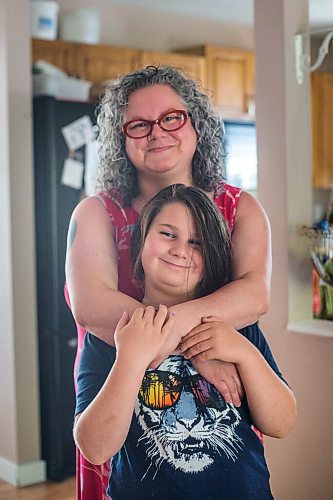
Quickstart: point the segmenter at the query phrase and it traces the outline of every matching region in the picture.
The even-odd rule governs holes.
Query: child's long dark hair
[[[142,266],[141,257],[144,244],[152,222],[165,205],[175,202],[183,204],[187,207],[192,215],[197,234],[201,244],[204,267],[203,272],[203,277],[198,286],[196,297],[201,297],[211,293],[230,281],[231,257],[231,243],[230,232],[225,221],[214,204],[202,189],[192,186],[186,186],[182,184],[174,184],[163,189],[146,204],[141,213],[132,237],[132,262],[135,275],[140,281],[144,282],[144,271]]]

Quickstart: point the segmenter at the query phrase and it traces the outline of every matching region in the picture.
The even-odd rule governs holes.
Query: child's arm
[[[122,446],[127,436],[131,421],[136,398],[146,369],[165,341],[173,326],[174,316],[167,318],[167,310],[166,306],[161,306],[156,314],[154,308],[150,307],[145,308],[139,308],[133,314],[132,318],[128,322],[128,315],[124,314],[118,323],[115,334],[115,340],[117,351],[116,360],[103,386],[94,399],[84,411],[76,417],[74,428],[74,437],[76,444],[86,458],[93,464],[102,464],[117,452]]]
[[[184,338],[180,349],[188,359],[197,359],[201,361],[216,359],[236,363],[244,387],[254,426],[263,433],[272,437],[282,438],[288,434],[294,423],[296,416],[296,402],[292,392],[284,381],[275,372],[258,349],[246,338],[229,325],[217,321],[213,318],[206,318],[204,323],[195,329]]]

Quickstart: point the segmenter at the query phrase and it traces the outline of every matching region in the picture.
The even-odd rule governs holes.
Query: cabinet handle
[[[254,96],[248,96],[247,94],[246,99],[247,114],[251,117],[255,117],[255,100]]]

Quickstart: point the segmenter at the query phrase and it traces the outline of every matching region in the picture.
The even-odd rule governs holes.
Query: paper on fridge
[[[80,190],[82,187],[83,180],[84,166],[82,162],[75,160],[71,158],[67,158],[64,163],[61,178],[61,184],[76,189]]]
[[[67,125],[61,129],[63,136],[70,151],[74,151],[87,144],[92,140],[94,136],[93,127],[92,121],[88,115],[85,115],[80,118]]]

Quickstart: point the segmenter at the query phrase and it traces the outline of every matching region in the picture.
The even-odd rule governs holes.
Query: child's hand
[[[196,361],[204,361],[216,359],[237,364],[240,360],[247,343],[246,339],[234,329],[231,325],[224,323],[213,317],[202,318],[202,324],[196,327],[183,338],[179,348],[180,352],[188,359],[192,359]]]
[[[131,365],[136,364],[146,368],[157,355],[166,341],[174,323],[175,315],[171,314],[168,318],[168,310],[166,306],[160,305],[157,313],[152,306],[144,307],[136,309],[130,319],[126,311],[118,322],[115,332],[115,344],[117,351],[117,359],[121,358]]]

